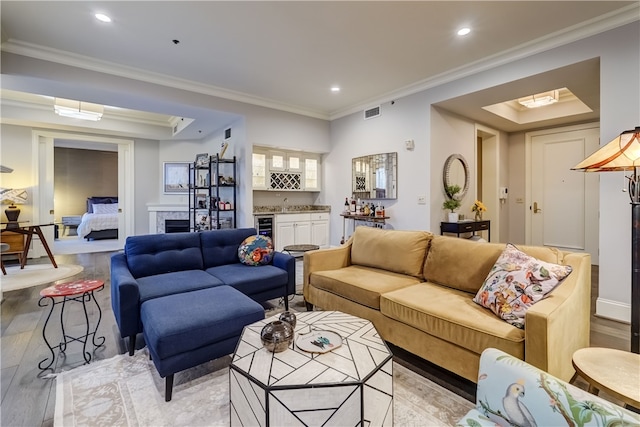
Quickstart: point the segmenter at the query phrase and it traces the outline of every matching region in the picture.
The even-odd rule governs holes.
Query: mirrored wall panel
[[[397,199],[397,153],[383,153],[353,158],[352,161],[352,193],[357,198],[368,200],[379,199]]]

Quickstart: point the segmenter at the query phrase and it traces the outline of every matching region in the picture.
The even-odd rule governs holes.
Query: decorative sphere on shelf
[[[285,322],[289,323],[295,331],[296,322],[298,322],[294,313],[289,311],[285,311],[279,316],[279,320]]]
[[[261,337],[262,343],[266,349],[272,352],[281,352],[287,349],[293,339],[294,333],[293,327],[288,322],[284,322],[280,320],[276,320],[271,322],[264,326],[261,332]]]

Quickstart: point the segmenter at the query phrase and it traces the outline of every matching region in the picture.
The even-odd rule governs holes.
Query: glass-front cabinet
[[[264,147],[254,147],[252,155],[252,186],[254,190],[301,191],[321,191],[321,158],[320,154],[280,150],[274,150]]]
[[[307,191],[321,191],[320,168],[320,158],[316,154],[311,156],[305,156],[304,161],[304,189]]]
[[[268,187],[268,177],[267,173],[268,169],[267,164],[267,153],[263,151],[254,150],[252,154],[252,183],[253,189],[260,190],[266,190]]]
[[[300,154],[295,152],[275,151],[269,151],[270,170],[275,171],[302,172],[302,158]]]

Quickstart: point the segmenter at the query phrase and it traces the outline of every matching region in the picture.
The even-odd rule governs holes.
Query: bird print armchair
[[[476,407],[468,412],[456,425],[465,427],[488,426],[524,427],[537,426],[640,426],[640,415],[585,391],[553,376],[523,361],[494,348],[485,349],[481,356],[477,386]]]

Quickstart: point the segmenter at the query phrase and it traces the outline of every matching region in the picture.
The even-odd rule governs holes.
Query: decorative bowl
[[[295,331],[296,322],[298,322],[294,313],[289,311],[284,311],[286,312],[281,313],[278,320],[289,323]]]
[[[272,352],[281,352],[287,349],[292,341],[294,336],[294,331],[292,326],[287,322],[277,320],[271,322],[264,326],[261,332],[261,337],[262,343],[266,349]]]

